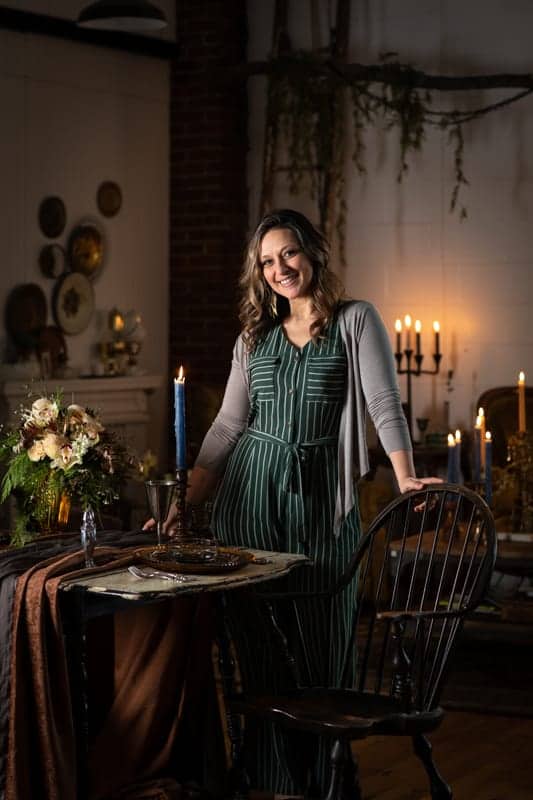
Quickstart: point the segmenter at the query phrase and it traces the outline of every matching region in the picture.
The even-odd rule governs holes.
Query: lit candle
[[[485,434],[485,456],[486,460],[485,465],[485,499],[488,505],[490,505],[492,501],[492,443],[491,432],[487,431]]]
[[[183,368],[181,365],[180,368],[178,378],[174,379],[174,395],[175,417],[176,458],[176,470],[186,469],[186,440],[185,417],[185,380]]]
[[[460,482],[461,470],[461,432],[458,428],[455,433],[455,468],[454,472],[455,482]]]
[[[415,320],[416,343],[416,355],[420,357],[421,349],[421,332],[422,326],[420,320]]]
[[[474,465],[474,482],[479,483],[480,479],[480,468],[481,464],[480,460],[481,446],[481,418],[477,415],[474,433],[474,451],[473,455]]]
[[[526,413],[525,390],[525,374],[521,371],[518,378],[518,432],[526,432]]]
[[[483,408],[479,406],[478,413],[478,417],[480,425],[480,469],[482,475],[485,468],[485,439],[486,421]]]
[[[412,317],[408,314],[404,317],[404,322],[406,330],[406,349],[409,350],[411,349],[411,338],[410,340],[411,333]]]
[[[399,354],[401,353],[401,338],[402,324],[400,319],[396,319],[395,323],[396,339],[396,353]]]
[[[451,432],[448,435],[448,450],[447,473],[447,483],[455,483],[455,449],[456,445],[454,436]]]
[[[433,321],[433,329],[435,333],[435,355],[440,355],[440,323],[437,321]]]

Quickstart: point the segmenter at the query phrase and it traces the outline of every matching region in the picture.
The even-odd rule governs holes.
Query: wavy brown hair
[[[251,351],[266,333],[287,316],[290,310],[288,301],[273,291],[264,279],[260,256],[261,243],[265,235],[273,229],[289,229],[294,233],[303,252],[309,260],[313,270],[313,276],[310,288],[312,297],[313,311],[318,315],[310,327],[311,336],[315,344],[329,325],[344,294],[343,288],[338,278],[329,268],[329,243],[322,233],[301,213],[288,209],[280,209],[268,213],[261,220],[249,241],[245,260],[239,282],[241,297],[239,308],[239,318],[242,325],[244,342]]]

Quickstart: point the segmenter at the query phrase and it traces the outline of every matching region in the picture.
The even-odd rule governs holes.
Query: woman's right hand
[[[177,517],[177,507],[174,502],[171,506],[169,513],[163,525],[163,532],[167,534],[175,530]],[[150,530],[156,527],[156,521],[152,518],[151,518],[145,522],[141,530]]]

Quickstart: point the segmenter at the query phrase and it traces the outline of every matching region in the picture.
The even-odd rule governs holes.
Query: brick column
[[[170,223],[170,309],[169,346],[170,372],[181,362],[186,367],[188,382],[188,409],[198,417],[197,409],[191,409],[192,386],[220,386],[225,382],[229,369],[232,347],[238,330],[236,292],[237,277],[241,266],[247,223],[246,163],[247,141],[247,116],[246,81],[240,78],[230,79],[224,69],[246,60],[246,0],[177,0],[177,37],[179,56],[171,66]]]

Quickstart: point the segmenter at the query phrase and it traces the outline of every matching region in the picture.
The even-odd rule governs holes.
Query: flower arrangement
[[[0,437],[0,461],[7,467],[0,489],[0,502],[4,502],[12,492],[17,499],[17,517],[12,544],[22,544],[35,535],[35,530],[48,526],[42,522],[50,516],[50,509],[61,499],[78,504],[84,509],[91,508],[98,513],[102,506],[118,499],[120,488],[133,469],[133,461],[114,433],[105,429],[94,412],[75,404],[63,406],[61,395],[37,398],[29,407],[20,410],[20,422],[17,428],[3,433]]]

